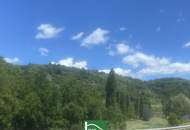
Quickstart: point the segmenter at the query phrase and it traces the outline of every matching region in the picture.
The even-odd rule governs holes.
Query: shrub
[[[178,125],[182,123],[182,121],[175,113],[171,113],[168,118],[168,121],[170,125]]]

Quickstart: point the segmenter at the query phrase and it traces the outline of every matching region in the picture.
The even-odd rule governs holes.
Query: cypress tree
[[[106,88],[105,86],[106,96],[106,107],[113,106],[115,105],[116,101],[116,88],[117,86],[115,77],[115,73],[113,69],[112,68],[107,79]]]

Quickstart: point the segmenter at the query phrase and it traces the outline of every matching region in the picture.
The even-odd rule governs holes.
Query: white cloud
[[[58,62],[51,62],[54,64],[63,65],[68,67],[72,67],[82,69],[82,68],[87,69],[87,61],[83,60],[84,61],[76,61],[72,58],[70,57],[68,58],[59,60]]]
[[[134,67],[133,69],[123,69],[118,67],[114,68],[116,74],[124,76],[130,76],[136,78],[143,78],[147,76],[157,76],[164,75],[183,74],[190,74],[190,62],[174,62],[170,59],[165,57],[158,57],[153,55],[149,55],[141,52],[135,51],[133,51],[133,52],[123,58],[123,63],[126,64],[130,65]],[[103,70],[99,70],[99,72],[109,73],[111,71],[108,69],[101,69]]]
[[[7,57],[3,59],[8,63],[15,64],[19,62],[20,61],[19,58],[15,57],[14,58],[10,58]]]
[[[137,67],[141,64],[143,64],[147,66],[153,66],[168,65],[170,62],[170,60],[164,57],[160,58],[161,57],[157,57],[150,55],[145,54],[140,52],[137,52],[131,55],[129,55],[123,58],[123,63],[132,65],[133,67]]]
[[[189,48],[190,46],[190,42],[187,42],[186,45],[185,43],[183,47],[185,48]]]
[[[180,74],[190,74],[190,62],[176,62],[172,61],[172,59],[165,57],[160,57],[152,55],[149,55],[134,49],[129,47],[128,45],[124,43],[119,43],[121,44],[116,44],[115,46],[111,46],[111,45],[107,48],[109,52],[109,55],[121,54],[125,54],[125,57],[123,57],[122,62],[125,64],[130,65],[134,68],[127,69],[117,68],[114,69],[117,74],[124,76],[130,76],[134,77],[143,78],[147,76],[169,75]],[[102,72],[109,73],[110,70],[108,69],[102,69],[104,70],[99,70],[99,72]],[[190,47],[190,41],[183,46],[187,48]]]
[[[108,51],[108,55],[113,56],[118,55],[116,54],[121,55],[123,55],[128,54],[134,52],[134,49],[133,49],[124,42],[121,42],[115,45],[111,45],[111,44],[106,48]]]
[[[99,72],[103,72],[107,74],[110,72],[110,69],[101,69],[97,71]]]
[[[37,27],[38,32],[39,31],[35,37],[37,39],[50,39],[56,37],[59,33],[63,31],[63,28],[59,28],[52,26],[54,25],[48,24],[41,24],[41,25]]]
[[[130,69],[124,69],[117,67],[115,68],[114,69],[115,73],[122,76],[130,76],[134,77],[133,74],[132,74]],[[102,69],[100,70],[99,71],[99,72],[103,72],[107,74],[110,72],[110,69]]]
[[[93,31],[93,32],[83,39],[81,46],[83,46],[87,47],[91,45],[97,45],[101,44],[106,43],[108,39],[109,39],[107,35],[108,35],[109,31],[108,30],[100,29],[102,28],[97,28],[97,29]]]
[[[152,55],[148,55],[141,52],[137,52],[135,53],[127,56],[123,58],[123,63],[131,65],[136,68],[139,67],[138,71],[135,75],[137,76],[135,77],[141,77],[153,75],[165,75],[181,73],[190,73],[190,62],[186,63],[180,62],[173,62],[169,59],[164,57],[157,57]]]
[[[116,45],[116,49],[117,53],[123,55],[121,54],[126,54],[130,52],[131,52],[132,49],[126,44],[124,43],[120,43]]]
[[[119,30],[121,31],[125,31],[127,29],[124,27],[120,27]]]
[[[135,77],[142,78],[145,76],[158,75],[162,75],[181,74],[190,73],[190,62],[185,63],[183,62],[171,62],[173,61],[169,58],[165,57],[158,57],[153,55],[149,55],[142,52],[140,52],[134,49],[129,47],[128,45],[124,43],[120,43],[115,46],[115,50],[113,52],[113,49],[109,47],[108,49],[110,54],[110,55],[114,54],[127,54],[122,60],[123,63],[131,66],[135,68],[131,69],[127,69],[117,68],[114,69],[117,74],[124,76],[130,76]],[[98,70],[101,72],[109,73],[109,70],[107,69],[103,69],[105,70]],[[183,46],[185,47],[190,47],[190,43],[188,43]]]
[[[149,66],[144,68],[139,71],[139,74],[143,76],[150,75],[166,75],[170,74],[183,73],[190,73],[190,63],[186,63],[174,62],[175,63],[171,63],[165,66],[164,65],[160,66],[149,67]]]
[[[131,70],[129,69],[115,68],[114,69],[115,73],[122,76],[133,76],[131,74]]]
[[[85,32],[80,32],[78,33],[71,38],[73,40],[77,40],[83,37],[84,33]]]
[[[46,48],[39,48],[38,50],[42,56],[47,56],[49,52],[50,51]]]

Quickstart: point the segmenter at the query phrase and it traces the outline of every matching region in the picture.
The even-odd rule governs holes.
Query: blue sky
[[[115,68],[116,73],[125,76],[130,76],[145,79],[151,79],[163,77],[180,77],[190,79],[190,15],[189,0],[141,0],[53,0],[33,0],[29,1],[23,0],[0,0],[0,55],[4,57],[7,62],[15,64],[26,64],[30,63],[43,64],[50,62],[76,68],[95,69],[108,73],[110,68]]]

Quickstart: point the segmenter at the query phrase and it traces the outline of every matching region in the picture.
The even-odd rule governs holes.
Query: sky
[[[0,56],[4,57],[5,61],[12,64],[19,64],[21,65],[30,63],[37,64],[45,64],[49,63],[89,70],[94,69],[100,72],[109,73],[110,68],[114,68],[115,72],[120,75],[143,79],[152,79],[166,77],[178,77],[190,79],[190,12],[190,0],[102,0],[32,0],[28,1],[24,0],[0,0]]]

